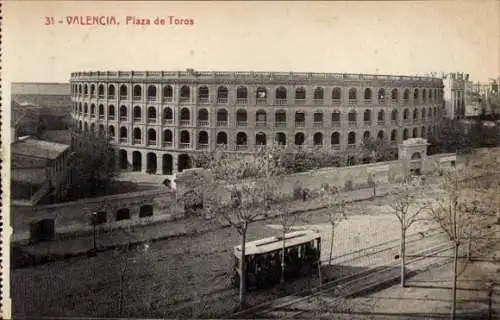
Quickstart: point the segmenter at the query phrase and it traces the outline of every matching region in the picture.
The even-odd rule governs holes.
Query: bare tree
[[[335,235],[335,229],[339,222],[346,219],[346,203],[341,197],[337,187],[328,185],[324,185],[321,189],[322,198],[326,202],[327,208],[328,218],[331,228],[331,240],[329,256],[329,264],[331,264],[333,256],[334,239]]]
[[[245,308],[246,281],[245,277],[246,266],[245,253],[247,237],[247,231],[250,224],[271,215],[273,204],[279,201],[277,193],[279,181],[281,170],[275,156],[276,149],[272,148],[257,153],[249,158],[230,155],[221,158],[217,165],[211,168],[214,175],[214,181],[206,187],[207,191],[204,196],[205,208],[219,221],[229,225],[238,232],[241,238],[241,257],[239,261],[239,269],[240,273],[239,282],[240,309]],[[227,191],[229,191],[230,199],[226,199]],[[248,179],[254,176],[258,179]]]
[[[419,202],[420,190],[418,186],[408,181],[405,181],[397,186],[392,192],[392,203],[390,204],[391,210],[398,220],[400,224],[400,230],[401,234],[400,243],[401,278],[401,286],[405,288],[406,272],[406,238],[408,230],[413,224],[419,220],[421,214],[427,206]]]
[[[429,207],[429,211],[431,216],[439,225],[453,244],[454,253],[453,257],[453,281],[452,298],[451,319],[455,319],[456,309],[456,300],[458,271],[458,259],[460,246],[469,239],[476,222],[478,198],[477,195],[471,188],[468,170],[461,170],[455,169],[444,172],[444,178],[440,190],[441,192],[437,191],[438,197]]]

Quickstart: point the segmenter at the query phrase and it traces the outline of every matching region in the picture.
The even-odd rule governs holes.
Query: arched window
[[[384,137],[385,135],[383,130],[380,130],[377,135],[377,139],[382,140],[384,140]]]
[[[299,145],[299,146],[304,144],[305,140],[305,136],[304,133],[300,132],[298,133],[296,133],[295,138],[295,145]]]
[[[119,117],[120,115],[120,120],[125,121],[129,120],[128,119],[128,116],[127,107],[123,105],[121,107],[120,105]]]
[[[102,105],[99,105],[98,109],[99,117],[100,119],[104,119],[105,115],[105,112],[104,105],[100,104]]]
[[[413,119],[414,121],[418,120],[418,109],[415,108],[413,111]]]
[[[203,103],[208,103],[209,101],[209,91],[208,87],[204,86],[202,86],[198,88],[198,102]]]
[[[109,105],[108,110],[108,119],[110,120],[114,120],[115,118],[115,109],[114,105]]]
[[[370,88],[366,88],[364,92],[364,100],[367,102],[371,102],[372,98],[372,90]]]
[[[209,137],[207,132],[205,131],[200,131],[198,134],[198,149],[205,150],[203,149],[208,149],[209,143]]]
[[[247,136],[246,133],[242,132],[238,132],[236,136],[236,142],[237,150],[242,150],[246,148],[248,144],[247,140]]]
[[[198,111],[198,126],[208,126],[209,124],[209,114],[207,109],[203,108]]]
[[[141,121],[142,119],[142,112],[141,107],[137,106],[135,106],[133,110],[134,120],[137,121]]]
[[[258,110],[256,113],[256,127],[265,127],[267,122],[267,115],[266,111],[262,110]]]
[[[363,136],[363,140],[366,141],[370,139],[370,132],[368,131],[364,131]]]
[[[256,144],[257,146],[266,145],[267,143],[266,138],[266,134],[262,132],[260,132],[256,134],[255,138]]]
[[[418,104],[420,102],[419,99],[419,91],[416,87],[416,89],[414,89],[413,98],[415,104]]]
[[[350,88],[348,92],[348,96],[350,104],[351,103],[353,103],[357,101],[357,92],[356,88]]]
[[[287,103],[287,92],[286,88],[282,87],[280,87],[276,89],[275,96],[275,103],[278,105],[283,105]]]
[[[136,100],[141,100],[142,98],[142,89],[140,85],[135,85],[133,89],[133,99]]]
[[[316,132],[313,136],[313,144],[316,146],[322,145],[323,143],[323,134],[320,132]]]
[[[227,145],[227,134],[224,132],[219,132],[217,135],[217,145]]]
[[[371,123],[371,110],[367,109],[364,111],[363,118],[364,121],[366,125],[366,123]]]
[[[331,139],[331,145],[339,145],[340,143],[340,136],[339,132],[334,132],[333,134],[332,132]]]
[[[163,98],[165,102],[172,102],[173,100],[173,90],[172,86],[168,85],[163,88]]]
[[[385,119],[385,114],[384,110],[380,110],[378,113],[377,117],[377,121],[380,123],[384,123]]]
[[[397,123],[398,119],[398,112],[395,108],[391,113],[391,120],[393,123]]]
[[[314,96],[313,96],[315,105],[316,104],[322,104],[323,102],[324,96],[324,92],[323,88],[319,87],[317,87],[314,91]]]
[[[348,145],[355,145],[356,143],[356,133],[351,131],[351,132],[348,133]]]
[[[96,115],[96,110],[94,109],[96,109],[94,104],[91,104],[91,109],[90,113],[92,118],[94,118]]]
[[[394,128],[391,132],[391,139],[390,137],[391,142],[396,142],[397,140],[397,130],[395,129]]]
[[[163,131],[163,146],[166,147],[172,147],[173,139],[173,135],[171,130],[167,129]]]
[[[190,121],[190,112],[188,108],[182,108],[180,114],[180,121],[181,125],[189,125]]]
[[[296,111],[295,114],[295,125],[297,128],[301,128],[305,127],[305,112],[301,111]]]
[[[332,97],[333,103],[337,103],[336,104],[340,103],[341,97],[341,88],[340,88],[337,87],[332,90]]]
[[[148,100],[152,101],[156,101],[157,94],[157,90],[156,86],[152,85],[151,84],[148,88]]]
[[[182,130],[180,134],[180,138],[181,148],[190,146],[190,135],[189,131],[185,130]]]
[[[379,88],[378,95],[378,100],[379,104],[381,104],[385,103],[385,89],[381,88],[380,90]]]
[[[409,138],[408,134],[408,130],[406,127],[403,131],[403,140],[407,140]]]
[[[348,113],[348,121],[350,125],[355,125],[357,120],[357,116],[356,111],[353,110]]]
[[[278,128],[285,128],[287,124],[287,122],[286,111],[282,110],[277,110],[275,113],[275,127]]]
[[[423,89],[422,92],[422,99],[423,103],[426,103],[427,101],[427,93],[426,89]]]
[[[287,143],[287,141],[286,134],[282,132],[278,132],[277,134],[276,132],[276,141],[278,145],[286,145]]]
[[[88,107],[87,103],[84,103],[84,114],[85,116],[88,115]]]
[[[399,94],[398,89],[394,88],[391,92],[391,100],[393,103],[397,103],[399,99],[397,98],[399,98]]]
[[[421,114],[421,119],[424,120],[426,119],[426,109],[424,109],[426,108],[422,109]]]
[[[90,93],[91,97],[95,97],[96,95],[95,89],[95,85],[93,84],[91,84],[90,89]]]
[[[84,95],[87,96],[88,94],[88,85],[86,84],[84,84]]]
[[[323,113],[320,111],[318,111],[313,114],[313,126],[316,127],[322,127],[323,125]]]
[[[248,103],[248,91],[246,87],[238,87],[236,91],[236,103],[239,104],[244,104]]]
[[[247,113],[245,109],[238,109],[236,113],[236,122],[238,127],[245,127],[248,125],[247,118]]]
[[[409,102],[409,99],[410,93],[409,89],[405,89],[404,91],[403,98],[405,104]]]
[[[302,87],[300,87],[295,90],[295,103],[298,104],[304,104],[306,99],[306,90]]]
[[[126,142],[128,138],[128,134],[127,129],[126,127],[121,127],[120,130],[120,141],[125,142]]]
[[[124,84],[123,83],[120,87],[120,99],[125,100],[128,98],[128,90],[126,85]]]
[[[109,85],[108,88],[108,99],[115,99],[116,97],[115,86],[113,85]]]
[[[171,108],[170,107],[166,107],[163,111],[163,122],[166,124],[172,124],[173,122],[173,113]]]
[[[98,96],[100,99],[104,98],[105,95],[104,90],[104,85],[102,84],[101,83],[98,87]]]
[[[115,129],[113,125],[110,125],[108,129],[108,134],[111,139],[114,139],[115,135]]]
[[[148,110],[148,120],[147,118],[148,123],[156,123],[156,108],[154,107],[149,107]]]
[[[332,114],[332,125],[337,126],[341,125],[340,124],[340,112],[338,111],[333,111]]]
[[[226,109],[219,109],[218,108],[216,118],[217,116],[217,126],[219,127],[223,126],[227,126],[228,117],[228,113]]]
[[[409,120],[409,109],[404,109],[403,116],[403,120]]]
[[[227,87],[221,86],[217,88],[217,102],[221,104],[226,104],[228,101],[228,91]]]
[[[149,129],[148,130],[148,135],[147,144],[150,145],[156,145],[156,140],[157,142],[156,135],[156,130],[151,128]]]
[[[185,102],[190,101],[191,97],[191,91],[189,87],[185,85],[180,88],[180,100],[181,102]]]
[[[141,144],[142,142],[142,133],[140,128],[134,128],[133,133],[133,143],[136,144]]]
[[[418,136],[418,128],[413,128],[412,135],[413,138],[417,138]]]
[[[266,88],[262,87],[258,87],[256,91],[256,100],[257,104],[266,104],[267,102],[267,92]]]

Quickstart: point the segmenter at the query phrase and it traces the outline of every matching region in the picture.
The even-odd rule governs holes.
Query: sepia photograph
[[[3,1],[1,14],[2,262],[2,319],[404,319],[500,319],[500,4],[499,0],[457,1],[38,1]]]

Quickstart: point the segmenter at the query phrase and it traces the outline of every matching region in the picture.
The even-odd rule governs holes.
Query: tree
[[[241,257],[239,261],[240,276],[239,281],[240,309],[245,308],[246,281],[245,276],[246,266],[245,253],[248,227],[251,223],[269,216],[272,211],[272,205],[278,202],[279,196],[275,193],[281,189],[277,186],[280,182],[279,177],[283,171],[277,160],[273,156],[276,150],[271,148],[252,155],[250,159],[243,156],[233,155],[220,158],[216,165],[212,166],[212,171],[214,179],[212,183],[206,186],[207,191],[204,197],[205,207],[211,215],[221,222],[227,224],[237,231],[241,238]],[[229,190],[230,199],[224,198]]]
[[[405,288],[406,272],[405,268],[406,266],[406,238],[409,228],[419,219],[420,215],[424,210],[426,206],[418,203],[419,196],[421,195],[418,186],[407,180],[398,185],[392,192],[392,203],[390,204],[391,210],[398,220],[400,224],[400,250],[401,272],[401,286]]]
[[[479,202],[478,194],[471,188],[469,176],[470,172],[469,168],[463,169],[456,169],[445,172],[443,181],[440,190],[436,190],[437,198],[429,207],[429,211],[431,216],[439,225],[453,244],[454,253],[453,264],[453,281],[452,298],[451,319],[455,319],[458,270],[458,258],[460,245],[469,239],[474,227],[477,222],[477,206]]]
[[[339,222],[346,219],[346,203],[341,197],[337,187],[326,184],[321,187],[321,195],[327,206],[328,220],[330,224],[331,228],[331,242],[329,256],[329,264],[331,264],[333,256],[334,239],[335,233],[335,229]]]
[[[394,159],[394,148],[390,146],[390,145],[386,139],[380,139],[371,137],[367,139],[363,139],[361,146],[361,152],[366,156],[371,157],[372,162],[383,161],[388,161]]]

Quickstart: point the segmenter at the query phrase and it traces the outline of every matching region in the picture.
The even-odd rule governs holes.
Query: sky
[[[79,71],[150,70],[181,70],[192,68],[197,70],[248,71],[370,73],[411,75],[432,72],[468,72],[474,81],[485,81],[500,74],[500,1],[472,0],[463,1],[321,2],[163,2],[102,1],[98,2],[70,1],[7,1],[3,3],[3,76],[9,82],[39,81],[44,82],[64,82],[69,80],[71,72]],[[115,16],[120,25],[93,26],[67,25],[65,16],[87,16]],[[126,16],[134,16],[138,19],[148,18],[152,24],[155,18],[172,16],[194,20],[194,25],[126,25]],[[55,25],[43,25],[47,17],[54,17]]]

